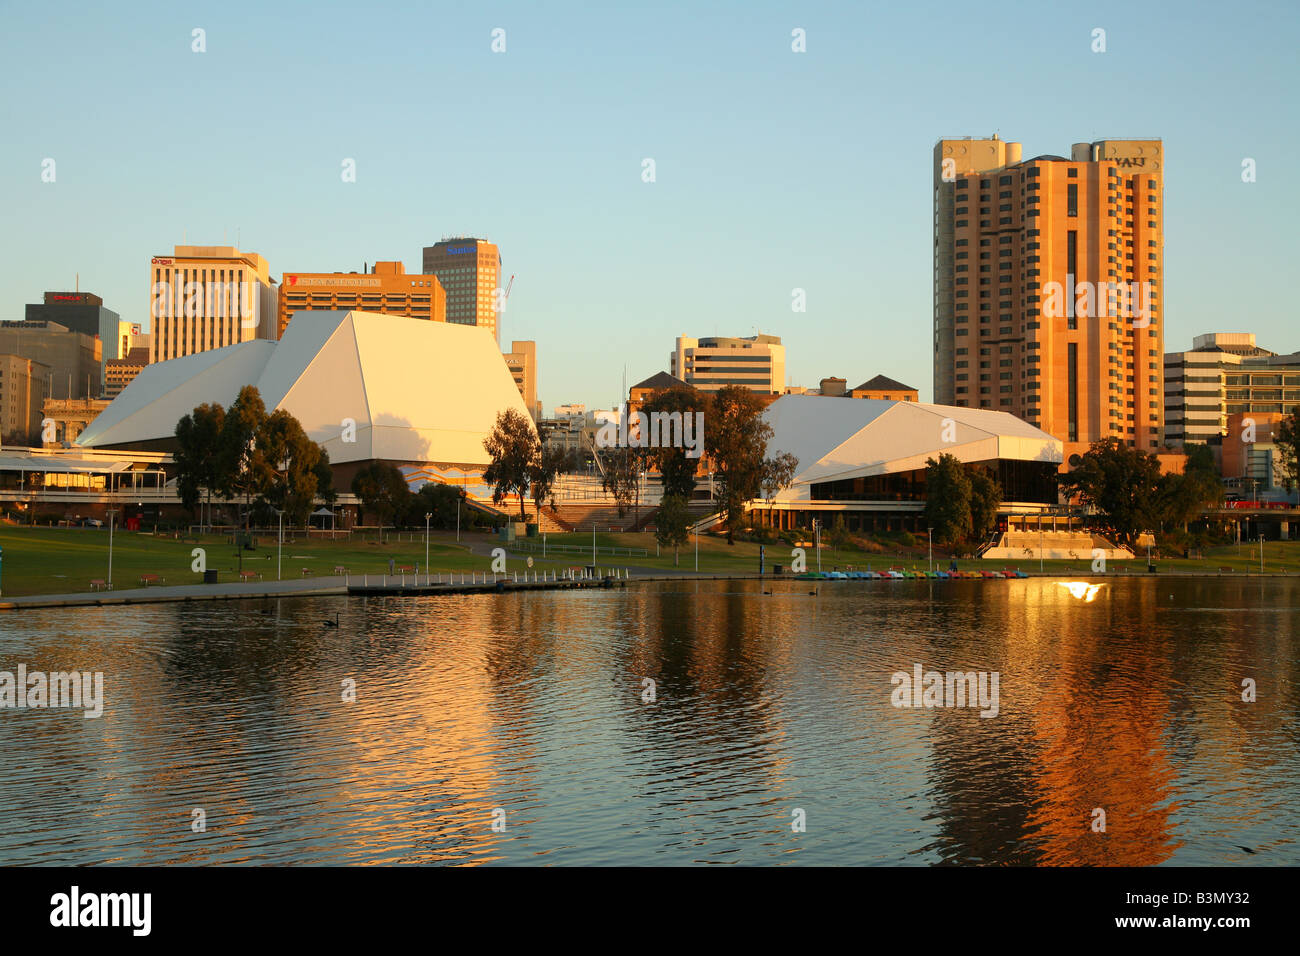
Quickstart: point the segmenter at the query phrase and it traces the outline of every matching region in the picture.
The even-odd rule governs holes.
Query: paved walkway
[[[199,584],[121,589],[105,591],[34,595],[8,598],[0,596],[0,610],[17,610],[27,608],[118,605],[132,603],[162,603],[175,601],[218,600],[319,595],[345,595],[347,591],[344,577],[313,577],[305,579],[240,583]]]

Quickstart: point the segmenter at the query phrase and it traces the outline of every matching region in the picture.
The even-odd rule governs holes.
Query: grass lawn
[[[91,579],[106,579],[108,568],[108,529],[28,528],[0,524],[0,546],[3,550],[3,594],[9,596],[88,591]],[[207,569],[218,569],[220,581],[236,581],[240,561],[227,535],[208,535],[184,540],[118,530],[113,533],[113,581],[116,588],[138,587],[140,574],[158,574],[169,585],[201,583],[202,576],[191,570],[193,548],[205,548]],[[424,534],[407,532],[399,536],[387,534],[384,545],[358,540],[286,539],[282,551],[282,577],[301,580],[304,567],[314,576],[332,576],[335,566],[345,566],[351,574],[386,574],[390,556],[396,565],[419,565],[423,573],[425,562]],[[430,534],[429,563],[433,571],[485,571],[488,559],[468,552],[469,541],[488,542],[487,534],[464,534],[462,544],[456,544],[454,533],[437,532]],[[242,569],[262,572],[262,580],[275,580],[277,550],[275,534],[257,537],[257,549],[243,552]]]
[[[2,588],[5,596],[88,591],[92,579],[107,577],[108,529],[40,528],[0,525],[0,546],[3,550]],[[204,547],[208,569],[218,569],[221,581],[234,581],[240,562],[228,537],[215,535],[181,539],[115,530],[113,538],[113,582],[118,589],[138,586],[140,574],[158,574],[169,585],[201,583],[201,576],[191,570],[193,548]],[[303,567],[313,576],[332,576],[336,566],[345,566],[351,575],[386,575],[390,557],[396,565],[426,566],[423,532],[386,534],[384,544],[371,540],[287,539],[283,547],[282,577],[301,580]],[[680,563],[675,566],[671,549],[657,555],[654,535],[647,533],[597,534],[599,566],[691,572],[696,566],[694,538],[680,551]],[[533,551],[514,550],[506,565],[509,571],[524,571],[526,553],[534,558],[533,570],[552,571],[591,563],[591,535],[579,532],[546,536],[547,556],[541,556],[542,538],[528,539]],[[481,573],[490,569],[488,554],[471,554],[468,545],[497,547],[501,539],[482,533],[465,533],[458,545],[453,531],[430,534],[429,569],[433,572]],[[926,569],[928,557],[923,547],[879,552],[822,548],[821,569]],[[699,570],[703,573],[757,573],[759,545],[741,541],[730,547],[723,538],[704,535],[699,539]],[[1218,572],[1222,566],[1249,573],[1259,570],[1259,545],[1255,544],[1209,550],[1202,560],[1159,559],[1160,572]],[[276,579],[276,542],[273,534],[258,536],[257,550],[243,552],[242,569],[262,571],[263,581]],[[1300,541],[1265,543],[1265,571],[1300,573]],[[1038,561],[1026,558],[1006,561],[958,561],[961,569],[1001,569],[1004,565],[1037,572]],[[1046,562],[1043,568],[1050,573],[1089,573],[1090,559]],[[784,543],[765,546],[768,572],[779,562],[789,571],[791,551]],[[1145,555],[1132,562],[1109,562],[1108,571],[1146,572]],[[647,555],[610,554],[610,548],[644,550]],[[948,557],[935,553],[935,568],[947,569]],[[807,548],[809,570],[817,570],[816,553]],[[555,553],[554,545],[582,550]]]
[[[893,546],[877,553],[850,547],[843,549],[822,548],[821,569],[885,570],[893,566],[922,571],[929,565],[924,542],[916,548]],[[1235,572],[1259,572],[1259,543],[1206,550],[1202,559],[1156,558],[1158,571],[1217,573],[1221,567],[1230,567]],[[759,545],[741,541],[729,547],[723,538],[704,535],[699,540],[700,572],[727,573],[758,572]],[[649,557],[600,554],[600,563],[674,570],[672,553],[669,549],[656,558],[656,543],[652,533],[596,534],[597,548],[645,549]],[[1300,572],[1300,541],[1271,541],[1264,544],[1265,572]],[[1005,560],[958,560],[958,567],[963,570],[993,570],[1012,566],[1028,572],[1038,571],[1039,561],[1029,558]],[[591,533],[549,534],[548,544],[584,548],[586,553],[569,556],[568,564],[590,563]],[[1075,560],[1048,560],[1042,563],[1045,572],[1090,572],[1091,556]],[[782,543],[766,545],[766,565],[769,572],[777,562],[790,569],[791,547]],[[1108,561],[1107,571],[1146,572],[1146,554],[1140,554],[1134,561]],[[695,561],[693,537],[681,550],[679,570],[694,571]],[[935,550],[934,568],[945,571],[949,564],[948,554]],[[815,551],[808,547],[805,554],[811,571],[818,568]]]

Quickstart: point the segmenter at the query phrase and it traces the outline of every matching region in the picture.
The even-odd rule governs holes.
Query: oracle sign
[[[174,261],[172,258],[165,258],[155,257],[151,260],[153,265],[166,265],[168,266],[173,265]]]

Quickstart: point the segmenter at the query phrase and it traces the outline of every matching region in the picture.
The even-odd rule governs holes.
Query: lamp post
[[[432,513],[425,513],[426,525],[426,533],[425,537],[426,549],[426,559],[425,563],[426,577],[428,576],[429,566],[429,525]]]
[[[277,580],[281,580],[281,559],[283,535],[283,509],[275,509],[278,517],[277,565]],[[288,455],[280,462],[280,470],[284,472],[285,492],[285,496],[287,499],[288,485],[288,475],[291,465],[291,460]]]
[[[108,569],[106,581],[107,588],[111,590],[112,582],[112,559],[114,519],[118,509],[108,509],[107,514],[110,520],[109,548],[108,555]]]
[[[1040,574],[1044,571],[1044,535],[1042,515],[1040,511],[1039,518],[1040,542],[1039,554],[1040,556]]]
[[[461,501],[463,497],[463,490],[457,500],[457,520],[456,539],[458,543],[460,540],[460,517]]]
[[[933,564],[932,541],[932,534],[933,528],[929,527],[927,530],[928,542],[928,558],[929,570],[932,574],[934,569]]]

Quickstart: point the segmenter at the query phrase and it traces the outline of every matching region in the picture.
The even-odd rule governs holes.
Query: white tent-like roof
[[[326,448],[333,464],[376,459],[485,465],[490,461],[482,445],[499,412],[512,407],[528,418],[524,403],[491,333],[484,328],[357,311],[310,311],[296,313],[279,342],[255,340],[147,366],[77,439],[84,448],[157,441],[173,437],[178,419],[200,403],[217,402],[228,407],[245,384],[256,385],[268,410],[284,408],[297,418],[309,436]]]
[[[1063,444],[1049,434],[1005,412],[909,402],[798,395],[786,395],[773,402],[763,414],[774,433],[768,444],[769,455],[787,451],[799,459],[793,486],[775,497],[777,502],[809,500],[811,484],[816,483],[924,469],[926,460],[947,452],[965,463],[1005,459],[1060,464],[1063,459]]]

